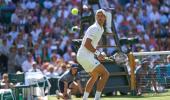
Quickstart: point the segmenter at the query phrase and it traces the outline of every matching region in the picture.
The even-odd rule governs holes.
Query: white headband
[[[106,17],[106,13],[105,10],[101,9],[99,9],[96,11],[96,15],[100,12],[102,12]]]

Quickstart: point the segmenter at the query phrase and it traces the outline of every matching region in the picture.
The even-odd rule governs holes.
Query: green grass
[[[170,96],[160,96],[146,97],[133,97],[125,96],[121,97],[123,96],[119,97],[115,96],[117,97],[102,97],[101,100],[134,100],[138,99],[139,100],[169,100]],[[55,97],[49,97],[49,99],[47,100],[57,100],[57,98]],[[82,98],[74,98],[71,100],[82,100]],[[90,98],[87,100],[94,100],[94,98]],[[60,98],[60,100],[61,100],[61,99]]]
[[[152,93],[147,94],[143,94],[143,96],[129,96],[131,95],[126,96],[122,96],[118,95],[118,96],[104,97],[104,96],[100,99],[103,100],[137,100],[135,99],[142,100],[169,100],[170,96],[170,89],[168,92],[156,94]],[[58,99],[54,96],[51,96],[47,99],[50,100],[56,100]],[[74,96],[72,100],[82,100],[82,98],[76,98]],[[94,100],[94,98],[90,98],[87,100]],[[60,100],[62,100],[61,98]]]

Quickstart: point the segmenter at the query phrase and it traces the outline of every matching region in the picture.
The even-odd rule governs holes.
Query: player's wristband
[[[96,50],[94,54],[97,56],[101,55],[100,54],[100,51]]]

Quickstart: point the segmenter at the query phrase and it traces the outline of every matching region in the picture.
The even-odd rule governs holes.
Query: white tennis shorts
[[[80,53],[82,54],[78,53],[77,56],[77,61],[78,61],[81,66],[82,64],[82,66],[85,70],[87,72],[92,72],[94,68],[95,68],[101,63],[96,59],[94,58],[94,54]]]

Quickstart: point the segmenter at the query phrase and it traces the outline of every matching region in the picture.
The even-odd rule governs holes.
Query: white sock
[[[94,100],[100,100],[101,92],[97,91],[96,92]]]
[[[83,100],[87,100],[89,95],[89,93],[88,92],[84,92],[83,99]]]

